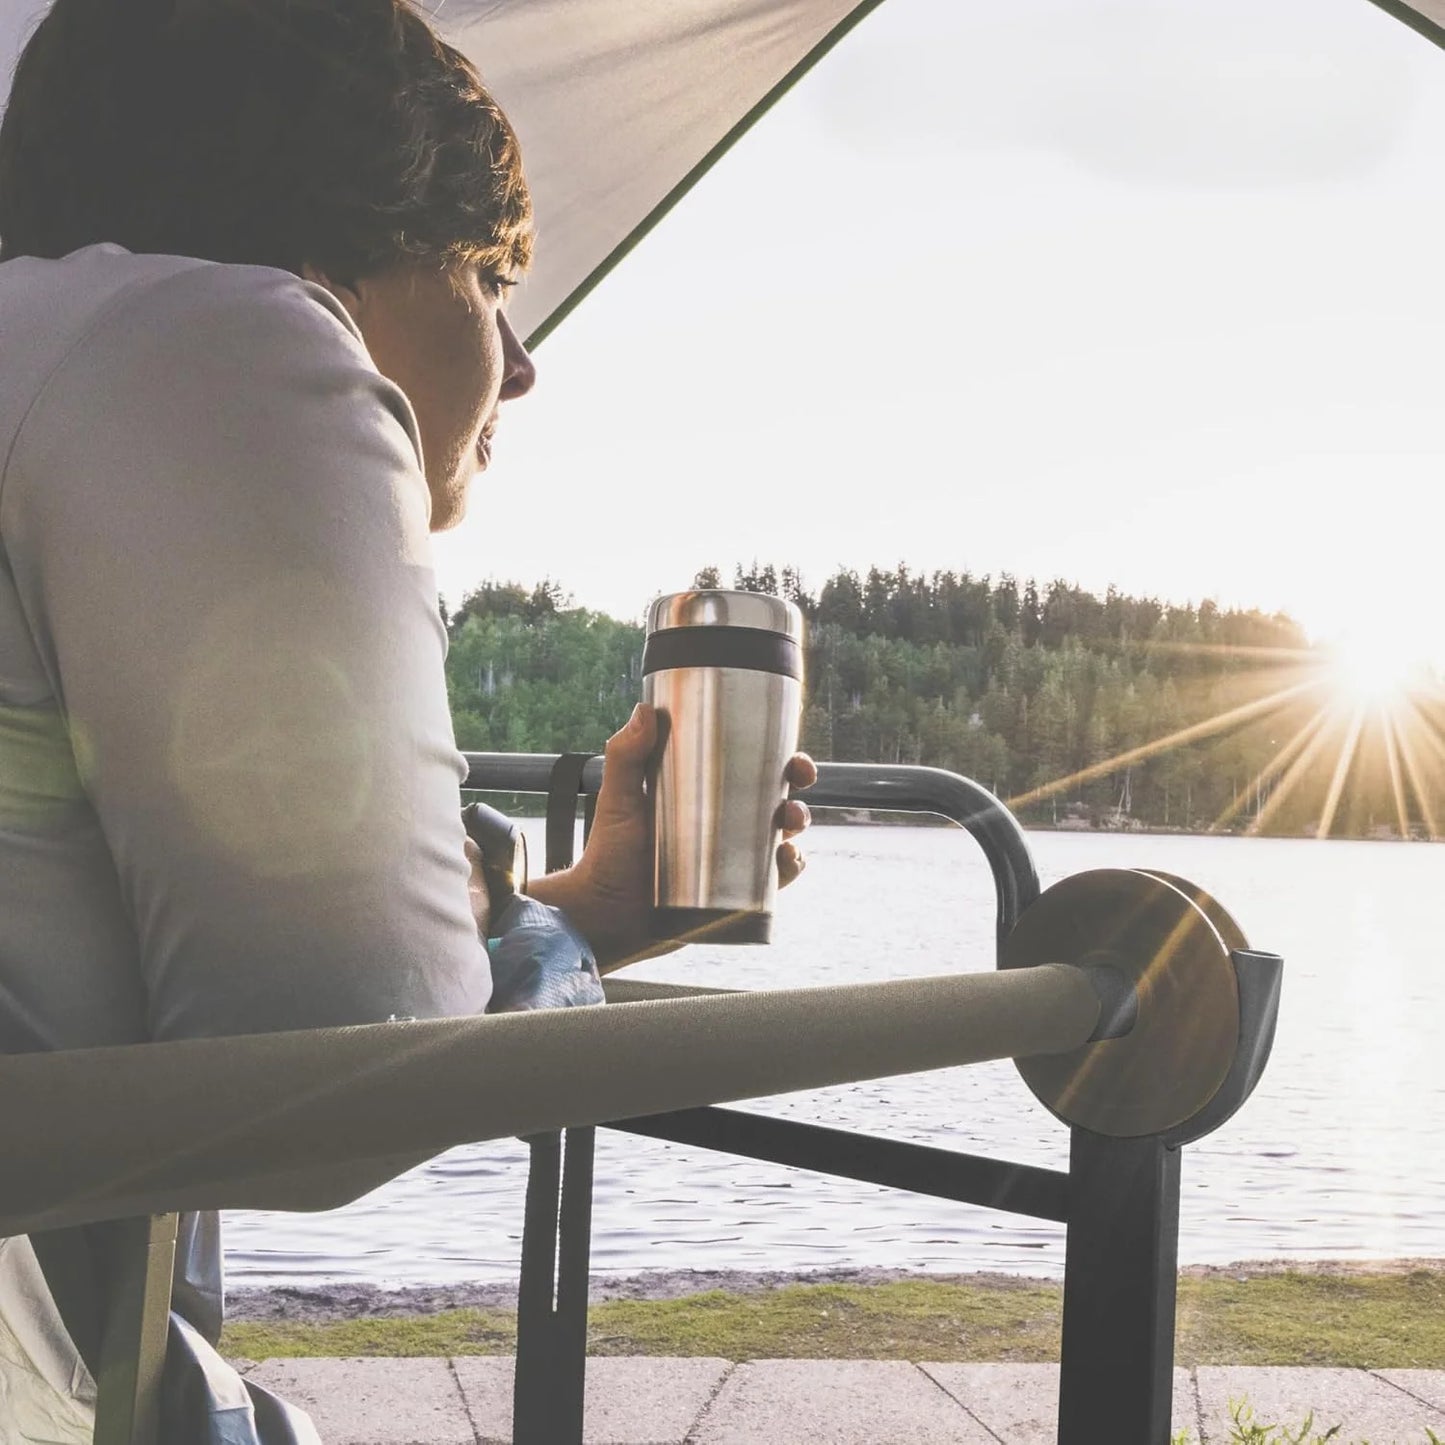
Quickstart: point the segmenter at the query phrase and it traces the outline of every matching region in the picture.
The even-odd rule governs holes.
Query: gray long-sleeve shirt
[[[378,373],[352,320],[326,291],[281,271],[132,253],[102,244],[54,261],[20,258],[0,265],[0,978],[0,1052],[481,1012],[492,984],[469,910],[457,791],[463,772],[449,721],[419,435],[407,397]]]

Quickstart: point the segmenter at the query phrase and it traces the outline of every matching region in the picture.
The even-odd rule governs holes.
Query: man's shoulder
[[[409,517],[425,543],[426,493],[418,429],[406,395],[378,371],[352,318],[328,291],[285,270],[132,253],[100,245],[48,263],[18,258],[0,267],[0,525],[15,531],[43,516],[53,523],[77,506],[99,517],[102,494],[109,509],[169,505],[204,465],[211,484],[192,499],[204,507],[232,486],[254,511],[266,493],[293,518],[302,477],[308,503],[333,520],[355,501],[363,477]],[[44,316],[46,297],[54,302],[49,323]],[[19,331],[8,323],[24,311]]]
[[[265,266],[220,264],[191,257],[134,253],[104,242],[55,260],[21,257],[0,266],[0,326],[7,371],[44,363],[48,354],[65,353],[92,340],[122,347],[130,337],[164,341],[174,354],[228,340],[237,345],[264,344],[276,337],[293,344],[298,332],[350,348],[361,344],[359,330],[339,302],[322,288],[284,270]]]
[[[134,254],[118,246],[101,243],[56,260],[21,257],[0,265],[0,459],[18,437],[48,433],[44,418],[72,434],[74,427],[113,428],[117,413],[166,415],[177,405],[202,410],[246,395],[254,410],[279,411],[292,399],[326,390],[339,374],[375,378],[375,370],[355,322],[329,292],[291,273],[273,267],[221,264],[180,256]]]
[[[85,247],[57,259],[21,255],[0,265],[0,315],[14,316],[43,307],[79,319],[102,310],[118,297],[135,288],[158,284],[170,277],[207,267],[210,263],[190,257],[133,253],[118,245],[103,243]],[[9,350],[11,337],[7,329],[6,343]]]

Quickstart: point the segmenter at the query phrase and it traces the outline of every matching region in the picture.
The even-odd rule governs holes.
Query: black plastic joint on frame
[[[1200,1112],[1162,1137],[1167,1146],[1176,1147],[1191,1143],[1218,1129],[1243,1105],[1259,1082],[1271,1052],[1276,1032],[1283,977],[1283,960],[1280,955],[1260,950],[1236,949],[1230,952],[1238,987],[1240,1021],[1237,1047],[1232,1066],[1214,1097]]]
[[[1096,1026],[1087,1042],[1120,1038],[1131,1032],[1137,1022],[1139,1007],[1137,994],[1133,986],[1125,975],[1110,965],[1084,963],[1079,969],[1088,977],[1100,1001],[1100,1011]]]

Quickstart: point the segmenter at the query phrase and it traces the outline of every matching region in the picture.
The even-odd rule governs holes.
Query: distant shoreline
[[[364,1318],[428,1316],[461,1309],[514,1309],[517,1302],[516,1283],[416,1286],[388,1289],[373,1285],[342,1282],[337,1284],[227,1289],[227,1317],[231,1322],[289,1322],[312,1323]],[[594,1274],[589,1295],[593,1303],[617,1300],[673,1300],[712,1291],[736,1294],[758,1293],[790,1285],[875,1285],[912,1280],[963,1285],[1007,1291],[1060,1286],[1060,1278],[985,1272],[951,1274],[876,1268],[805,1270],[801,1271],[671,1270],[625,1275]],[[1222,1265],[1186,1265],[1178,1273],[1185,1279],[1249,1279],[1278,1277],[1289,1274],[1343,1278],[1445,1271],[1445,1258],[1403,1258],[1379,1260],[1255,1260]]]
[[[1019,820],[1025,832],[1066,833],[1093,836],[1174,836],[1338,842],[1355,841],[1388,843],[1445,841],[1425,838],[1378,837],[1366,834],[1340,834],[1321,840],[1310,834],[1270,833],[1251,834],[1228,830],[1214,830],[1141,823],[1130,827],[1083,827]],[[859,809],[850,807],[815,807],[812,812],[813,827],[858,827],[891,826],[929,828],[957,826],[953,821],[936,814]],[[512,818],[541,822],[545,807],[532,796],[477,792],[476,796],[489,798]]]
[[[1402,838],[1397,835],[1387,837],[1364,834],[1341,834],[1319,839],[1310,834],[1267,833],[1251,834],[1243,832],[1142,824],[1121,828],[1087,826],[1083,827],[1019,820],[1025,832],[1066,833],[1084,836],[1184,836],[1188,837],[1332,842],[1425,843],[1445,840],[1420,837]],[[931,828],[956,826],[952,820],[933,814],[870,811],[848,808],[813,809],[812,819],[815,827],[851,827],[894,826]]]

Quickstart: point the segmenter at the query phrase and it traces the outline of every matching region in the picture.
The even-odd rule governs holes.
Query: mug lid
[[[677,628],[711,625],[749,628],[774,632],[802,642],[803,620],[800,609],[793,603],[779,597],[755,592],[720,590],[695,590],[658,597],[649,607],[647,622],[647,633]]]

